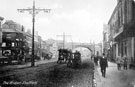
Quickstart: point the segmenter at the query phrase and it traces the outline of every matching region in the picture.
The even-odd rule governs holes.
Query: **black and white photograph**
[[[135,87],[135,0],[0,0],[0,87]]]

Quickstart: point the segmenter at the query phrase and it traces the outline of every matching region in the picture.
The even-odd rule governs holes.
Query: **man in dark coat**
[[[123,64],[124,62],[124,69],[128,70],[127,69],[127,67],[128,59],[126,55],[124,55]]]
[[[108,67],[108,63],[107,58],[106,59],[104,52],[103,55],[100,59],[100,64],[102,76],[105,77],[106,71],[106,67]]]

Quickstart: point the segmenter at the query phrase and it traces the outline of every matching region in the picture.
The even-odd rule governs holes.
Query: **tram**
[[[57,63],[66,63],[68,59],[68,55],[69,51],[66,49],[60,49],[58,50],[59,54]]]
[[[67,64],[67,67],[77,67],[81,65],[81,56],[80,52],[77,51],[73,53],[71,50],[63,49],[59,49],[58,52],[59,50],[59,54],[57,63],[61,64],[62,63]]]

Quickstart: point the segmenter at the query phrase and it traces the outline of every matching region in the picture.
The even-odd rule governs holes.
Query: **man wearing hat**
[[[106,73],[106,67],[108,67],[108,63],[107,58],[106,59],[104,52],[103,55],[100,59],[100,64],[102,76],[105,77]]]

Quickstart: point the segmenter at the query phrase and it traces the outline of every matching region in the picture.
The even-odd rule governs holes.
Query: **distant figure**
[[[98,65],[98,56],[94,56],[94,61],[95,65]]]
[[[107,58],[106,59],[104,52],[103,55],[100,59],[100,64],[102,76],[105,77],[106,73],[106,67],[108,67],[108,63]]]
[[[123,62],[124,65],[124,69],[128,70],[127,69],[127,66],[128,60],[126,56],[126,54],[123,59],[124,64]]]
[[[117,57],[116,62],[117,62],[117,66],[118,70],[121,70],[121,66],[122,60],[120,57],[121,56]]]

